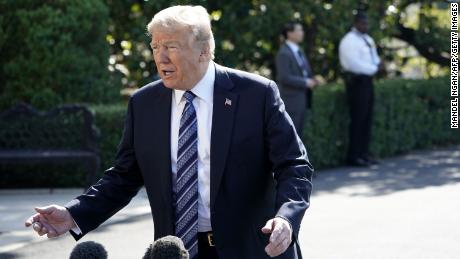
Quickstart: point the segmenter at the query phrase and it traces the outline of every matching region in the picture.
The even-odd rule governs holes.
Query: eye
[[[178,48],[178,46],[174,45],[170,45],[166,46],[167,50],[170,51],[176,51]]]

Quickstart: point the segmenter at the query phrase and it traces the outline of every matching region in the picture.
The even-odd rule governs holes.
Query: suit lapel
[[[285,42],[284,47],[285,47],[287,52],[290,53],[292,59],[295,63],[298,70],[298,73],[301,75],[303,75],[302,68],[297,59],[297,55]]]
[[[159,178],[160,179],[158,188],[162,188],[161,194],[162,193],[165,204],[172,204],[172,194],[171,149],[171,110],[172,90],[163,86],[157,102],[151,102],[155,106],[151,108],[154,112],[153,121],[157,122],[155,126],[158,136],[165,136],[158,139],[158,143],[153,143],[153,147],[157,148],[159,152],[155,152],[158,156],[151,159],[151,163],[159,163],[158,170]],[[167,206],[167,209],[171,209],[168,213],[172,215],[172,206]]]
[[[234,121],[235,114],[238,102],[238,95],[231,92],[231,91],[234,86],[227,73],[224,68],[216,64],[216,75],[214,88],[213,107],[212,129],[211,132],[211,150],[210,179],[211,183],[210,190],[210,196],[211,206],[213,208],[220,185],[224,171],[230,146]]]

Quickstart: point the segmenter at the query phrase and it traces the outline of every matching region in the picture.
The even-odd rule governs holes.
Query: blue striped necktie
[[[198,172],[197,127],[197,121],[196,112],[192,102],[195,96],[192,92],[188,91],[183,95],[186,100],[185,106],[181,116],[178,141],[177,164],[176,197],[177,197],[176,206],[176,221],[175,228],[176,234],[184,243],[185,247],[188,251],[191,259],[197,258],[198,254],[198,241],[197,237],[198,229]]]

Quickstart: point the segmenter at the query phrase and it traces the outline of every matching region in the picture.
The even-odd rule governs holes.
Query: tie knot
[[[195,97],[195,94],[194,93],[190,91],[186,91],[183,96],[184,96],[184,98],[188,101],[186,102],[190,102],[191,103]]]

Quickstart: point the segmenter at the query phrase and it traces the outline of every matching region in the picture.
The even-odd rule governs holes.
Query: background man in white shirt
[[[374,97],[373,82],[373,76],[379,71],[385,69],[378,55],[374,41],[368,34],[369,23],[366,14],[359,13],[355,16],[353,28],[342,39],[339,46],[339,57],[341,65],[345,73],[345,81],[350,113],[349,142],[349,147],[347,157],[347,164],[354,166],[368,166],[377,162],[370,158],[369,147],[371,136],[372,117]]]

